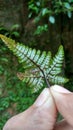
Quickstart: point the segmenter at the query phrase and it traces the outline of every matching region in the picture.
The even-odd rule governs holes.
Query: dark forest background
[[[44,50],[48,51],[48,50],[52,51],[53,55],[56,53],[59,46],[61,43],[64,47],[65,53],[64,74],[71,80],[65,85],[69,90],[73,91],[73,0],[64,0],[66,1],[60,0],[52,0],[54,1],[48,0],[4,0],[0,0],[0,33],[5,35],[25,44],[30,47],[42,50],[43,51]],[[3,126],[8,119],[12,116],[27,109],[34,101],[39,94],[41,92],[31,95],[30,92],[28,91],[28,87],[17,78],[17,72],[21,70],[22,69],[16,58],[7,48],[1,40],[0,41],[0,130],[2,130]]]

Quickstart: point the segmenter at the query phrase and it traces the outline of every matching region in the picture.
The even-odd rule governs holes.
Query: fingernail
[[[61,93],[71,93],[71,92],[63,87],[56,85],[55,84],[52,88],[53,90],[58,92]]]
[[[44,103],[50,95],[49,89],[45,88],[37,99],[34,104],[35,105],[38,107],[42,105],[43,103],[44,105]]]

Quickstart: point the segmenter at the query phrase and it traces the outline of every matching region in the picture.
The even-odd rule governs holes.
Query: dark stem
[[[49,89],[51,87],[46,77],[44,77],[46,83]]]
[[[46,83],[48,88],[50,88],[51,87],[45,75],[43,70],[41,70],[44,77],[44,79]]]

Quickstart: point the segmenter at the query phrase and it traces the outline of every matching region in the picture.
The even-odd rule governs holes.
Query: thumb
[[[35,112],[39,118],[39,122],[44,122],[41,124],[42,128],[43,129],[39,128],[41,130],[43,130],[41,129],[46,130],[52,130],[55,124],[57,115],[57,112],[55,104],[50,91],[48,88],[45,88],[37,99],[33,105],[34,107],[35,105],[36,111],[37,112]]]
[[[56,120],[56,109],[55,104],[52,97],[49,89],[47,88],[45,88],[37,99],[34,104],[25,111],[13,117],[6,123],[3,129],[4,130],[53,130]]]
[[[64,118],[68,123],[69,124],[72,126],[73,126],[73,93],[62,87],[57,85],[55,85],[51,87],[51,92],[54,98],[54,100],[56,104],[58,110]]]

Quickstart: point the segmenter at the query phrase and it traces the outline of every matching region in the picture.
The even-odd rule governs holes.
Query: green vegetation
[[[30,18],[34,16],[34,18],[36,14],[36,18],[38,14],[38,19],[39,21],[41,17],[42,18],[46,16],[47,16],[47,17],[51,23],[54,23],[55,21],[55,16],[60,14],[61,12],[65,14],[67,14],[67,15],[70,19],[72,17],[73,5],[73,0],[63,0],[65,1],[61,0],[57,0],[59,1],[55,0],[54,1],[48,0],[50,1],[46,0],[39,0],[33,1],[35,0],[30,0],[28,3],[28,8],[30,12],[28,17]]]
[[[36,33],[37,35],[42,33],[49,29],[49,21],[51,24],[55,24],[55,23],[60,15],[60,17],[63,15],[67,16],[70,20],[72,18],[73,6],[73,0],[52,0],[54,1],[48,0],[39,0],[33,1],[35,0],[29,0],[28,5],[29,14],[28,17],[29,19],[34,18],[34,22],[37,23],[42,23],[42,26],[41,24],[38,26],[37,27],[35,35]],[[41,33],[38,33],[38,29],[39,31]],[[45,30],[45,26],[46,24],[46,28]],[[41,30],[42,28],[42,32]]]

